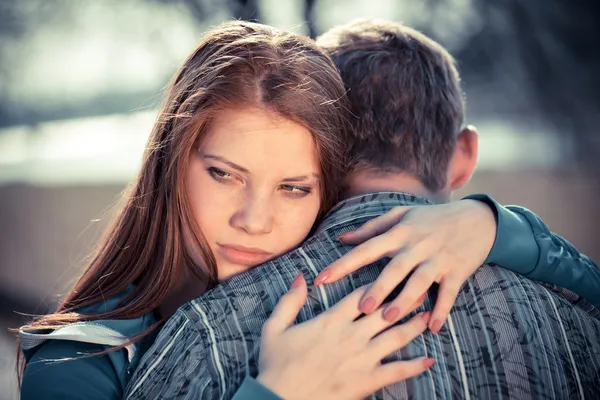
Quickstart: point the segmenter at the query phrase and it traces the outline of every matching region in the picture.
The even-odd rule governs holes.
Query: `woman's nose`
[[[272,205],[270,201],[270,196],[263,194],[254,194],[252,193],[247,195],[238,210],[233,216],[231,220],[232,226],[238,229],[242,229],[249,234],[255,235],[266,234],[272,232],[272,222],[273,218],[272,211]]]

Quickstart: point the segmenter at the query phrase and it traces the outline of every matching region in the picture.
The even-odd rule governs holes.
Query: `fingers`
[[[409,211],[411,207],[395,207],[386,213],[378,217],[368,221],[356,230],[345,233],[339,236],[339,240],[346,244],[353,245],[357,245],[367,240],[386,232],[399,222],[405,214]]]
[[[381,388],[419,375],[427,370],[435,363],[435,359],[424,357],[419,358],[407,361],[399,361],[387,363],[377,367],[373,374],[372,384],[377,386],[370,392],[376,391]]]
[[[386,233],[375,237],[361,244],[334,262],[321,272],[315,279],[315,285],[333,282],[364,266],[389,256],[391,252],[403,247],[405,239],[404,230],[396,229]],[[392,231],[395,234],[391,235]]]
[[[426,262],[417,268],[404,287],[401,292],[386,308],[384,314],[384,318],[393,322],[398,320],[405,316],[409,313],[409,305],[413,305],[417,300],[421,296],[431,287],[438,275],[436,264]]]
[[[426,330],[431,315],[430,311],[418,314],[403,324],[395,326],[384,332],[372,339],[369,345],[369,350],[373,356],[380,360],[397,350],[405,346],[411,341]]]
[[[429,326],[430,331],[435,334],[439,332],[452,308],[456,300],[458,294],[464,282],[463,279],[452,276],[446,276],[440,283],[438,294],[435,306],[433,310]]]
[[[409,273],[413,270],[420,260],[414,249],[402,251],[394,257],[382,271],[378,278],[374,282],[370,290],[365,295],[360,305],[361,311],[367,315],[379,307],[385,299],[396,287],[400,283],[404,280]]]
[[[355,322],[355,327],[360,333],[360,335],[370,340],[371,339],[385,329],[386,329],[393,323],[383,318],[384,307],[383,307],[370,314],[363,317]],[[423,294],[409,309],[409,313],[414,311],[423,304],[426,294]]]
[[[372,313],[354,322],[355,329],[359,332],[360,336],[370,340],[377,335],[392,325],[392,323],[388,321],[383,318],[383,314],[384,308],[380,308]]]
[[[307,285],[302,274],[300,272],[296,277],[292,283],[288,292],[282,297],[280,299],[271,315],[263,327],[263,336],[276,335],[281,333],[293,324],[299,312],[306,301],[307,297]]]

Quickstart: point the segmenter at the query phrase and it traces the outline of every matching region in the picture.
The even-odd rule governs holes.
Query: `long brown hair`
[[[124,205],[107,231],[89,265],[54,313],[41,317],[22,329],[53,329],[74,322],[95,320],[136,318],[157,309],[185,273],[190,271],[211,285],[215,283],[216,269],[214,258],[196,223],[186,196],[185,179],[190,155],[200,142],[213,114],[220,109],[237,105],[249,105],[270,110],[307,127],[313,135],[321,163],[322,186],[321,215],[337,201],[344,172],[343,147],[347,124],[344,86],[331,60],[310,39],[259,24],[236,21],[218,26],[209,32],[175,75],[166,91],[164,101],[148,141],[140,171],[124,198]],[[135,287],[114,309],[94,315],[77,313],[82,307],[101,302],[126,290],[132,283]],[[193,248],[201,254],[205,265],[195,265],[184,243],[184,239],[191,239]],[[19,350],[20,372],[24,366],[22,355]]]

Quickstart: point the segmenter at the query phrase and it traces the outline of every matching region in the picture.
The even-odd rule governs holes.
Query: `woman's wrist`
[[[483,201],[478,198],[465,197],[459,201],[467,205],[470,218],[474,217],[477,219],[477,223],[474,227],[480,234],[486,238],[484,241],[477,243],[484,243],[486,257],[485,262],[488,262],[489,257],[492,252],[495,243],[497,239],[498,225],[497,213],[494,207],[492,207],[485,201]]]
[[[461,201],[466,200],[475,200],[487,205],[494,214],[497,226],[495,239],[491,249],[485,262],[495,264],[519,273],[525,275],[531,273],[535,268],[537,264],[539,256],[539,248],[535,240],[533,231],[531,226],[525,217],[513,212],[500,204],[490,196],[486,194],[473,194],[464,197]]]
[[[462,198],[460,201],[464,201],[473,202],[479,205],[480,209],[486,209],[488,218],[492,214],[494,223],[493,227],[494,233],[494,239],[489,249],[484,263],[490,263],[494,255],[494,249],[498,240],[498,213],[497,202],[487,194],[472,194]]]

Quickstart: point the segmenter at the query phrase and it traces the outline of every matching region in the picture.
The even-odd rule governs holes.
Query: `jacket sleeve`
[[[103,351],[105,347],[98,345],[73,341],[57,340],[51,340],[41,345],[27,364],[22,381],[21,400],[39,399],[56,400],[63,399],[67,400],[84,399],[96,400],[121,399],[123,395],[118,376],[108,356],[107,355],[83,357],[87,354],[91,354]],[[63,360],[66,358],[76,358],[71,360]]]
[[[585,299],[596,307],[600,309],[600,269],[595,262],[580,252],[568,241],[557,234],[551,232],[542,219],[528,209],[517,206],[503,206],[487,195],[475,194],[464,198],[482,201],[491,207],[497,217],[497,230],[495,242],[486,261],[521,274],[531,279],[549,283],[568,289]]]
[[[284,400],[266,387],[257,381],[253,378],[248,376],[245,379],[242,384],[233,397],[232,400]]]

